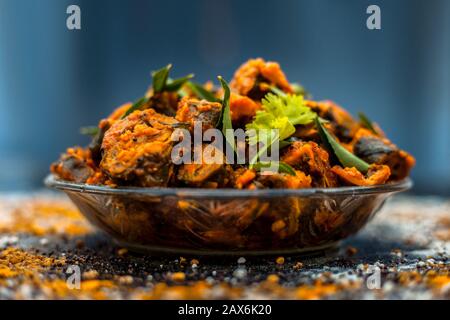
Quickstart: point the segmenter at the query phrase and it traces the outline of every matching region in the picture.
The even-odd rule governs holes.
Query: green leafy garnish
[[[158,93],[162,92],[165,86],[168,79],[170,70],[171,70],[172,66],[173,65],[169,64],[168,65],[156,71],[152,72],[152,85],[154,93]]]
[[[178,95],[182,98],[190,95],[188,93],[184,88],[180,88],[178,91]]]
[[[352,153],[339,144],[337,140],[333,137],[323,125],[319,118],[317,116],[314,120],[315,124],[323,142],[326,146],[329,151],[334,153],[334,154],[342,165],[349,168],[354,167],[358,170],[363,173],[367,172],[369,168],[369,164]]]
[[[232,148],[235,151],[235,147],[234,134],[230,136],[227,134],[227,130],[233,130],[231,117],[230,110],[230,89],[226,81],[220,76],[218,76],[218,78],[221,84],[224,91],[224,96],[222,102],[222,132],[225,137],[225,139]]]
[[[362,112],[359,112],[358,115],[360,121],[363,126],[368,129],[372,132],[376,134],[378,134],[376,130],[373,125],[372,121]]]
[[[215,97],[213,93],[207,90],[200,84],[193,82],[189,81],[187,84],[194,94],[201,99],[203,99],[212,102],[221,102],[221,100]]]
[[[172,64],[170,64],[156,71],[152,72],[152,87],[154,93],[167,92],[175,92],[179,90],[186,83],[195,76],[192,74],[187,75],[187,76],[176,79],[170,79],[169,74],[172,68]]]
[[[168,124],[164,123],[164,124],[168,125],[174,128],[178,128],[189,129],[190,125],[190,123],[184,122],[177,122],[175,123]]]
[[[292,141],[286,140],[282,140],[284,141],[280,141],[279,144],[279,149],[282,149],[291,145],[292,143]]]
[[[286,93],[277,87],[275,86],[271,86],[270,89],[273,93],[281,97],[286,97],[287,95]]]
[[[190,74],[184,77],[176,79],[170,79],[169,75],[172,65],[170,64],[165,67],[159,70],[152,72],[152,81],[153,95],[164,91],[168,92],[172,92],[179,91],[183,85],[189,81],[194,75]],[[149,101],[152,97],[142,97],[135,102],[123,115],[121,118],[121,120],[136,110],[138,110]]]
[[[309,98],[311,96],[309,92],[301,85],[298,83],[292,83],[291,86],[293,89],[295,94],[304,96]]]
[[[297,83],[292,83],[291,86],[293,90],[295,95],[301,95],[301,96],[310,98],[311,96],[307,90],[301,85]],[[277,95],[282,96],[280,97],[285,97],[287,94],[283,91],[277,87],[273,85],[274,86],[270,86],[270,90]]]
[[[87,126],[85,127],[81,127],[80,129],[80,133],[83,135],[88,135],[92,137],[95,137],[99,132],[99,128],[95,126]]]
[[[121,119],[123,119],[130,114],[136,110],[138,110],[145,104],[149,101],[149,98],[147,97],[143,97],[138,100],[122,115]]]
[[[174,92],[179,91],[184,84],[194,77],[194,74],[190,74],[186,76],[176,79],[171,79],[169,77],[165,85],[163,91]]]
[[[286,94],[284,96],[268,93],[262,101],[262,110],[257,111],[256,115],[252,123],[246,125],[246,130],[254,129],[257,135],[249,140],[249,144],[256,144],[261,141],[265,144],[254,158],[250,160],[250,165],[256,162],[257,158],[264,152],[277,140],[282,141],[291,136],[295,131],[295,125],[305,125],[310,123],[316,118],[316,113],[306,106],[302,96]],[[278,130],[278,133],[275,133],[273,129]]]
[[[282,162],[258,162],[253,165],[253,169],[260,171],[265,168],[269,168],[273,165],[278,165],[278,172],[283,173],[290,174],[288,175],[296,176],[296,172],[295,171],[291,166],[286,163]]]
[[[283,172],[291,175],[296,176],[296,174],[295,170],[291,166],[284,162],[279,162],[279,172]]]
[[[310,123],[316,118],[316,113],[306,106],[302,96],[298,95],[287,95],[283,97],[270,93],[268,93],[262,101],[262,110],[257,111],[256,115],[252,123],[248,124],[245,128],[250,129],[280,129],[280,140],[284,140],[290,136],[295,132],[295,125],[305,125]]]

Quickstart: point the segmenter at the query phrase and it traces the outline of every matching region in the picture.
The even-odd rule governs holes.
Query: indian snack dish
[[[279,64],[258,58],[249,60],[239,67],[229,85],[221,77],[222,88],[217,88],[211,82],[201,85],[192,81],[192,75],[177,79],[169,78],[170,65],[153,73],[152,85],[142,99],[120,106],[94,128],[87,129],[93,136],[89,147],[70,147],[51,167],[52,176],[47,179],[47,185],[64,190],[90,220],[122,242],[138,249],[228,251],[273,251],[314,249],[332,244],[359,230],[376,212],[390,194],[406,189],[410,186],[408,175],[415,162],[414,158],[391,142],[378,125],[361,114],[358,120],[332,101],[312,101],[302,87],[288,81]],[[269,174],[261,170],[268,164],[246,154],[244,163],[228,162],[225,153],[204,140],[199,148],[224,161],[216,163],[204,159],[194,163],[176,163],[172,154],[176,143],[171,137],[179,127],[193,134],[197,123],[203,131],[210,129],[275,129],[280,133],[269,138],[280,144],[278,170]],[[246,139],[244,148],[256,142]],[[234,145],[234,141],[223,139],[225,143]]]
[[[52,173],[64,180],[82,183],[115,186],[154,187],[177,187],[189,185],[179,171],[186,171],[185,166],[171,164],[170,153],[173,143],[170,138],[176,127],[186,125],[190,131],[194,131],[194,121],[201,122],[203,130],[216,127],[223,111],[221,101],[222,91],[209,83],[204,86],[194,85],[186,76],[175,91],[169,86],[175,82],[163,84],[169,89],[150,88],[143,99],[134,104],[128,103],[119,107],[108,117],[100,121],[91,145],[87,148],[71,147],[51,167]],[[344,148],[370,165],[370,170],[363,172],[345,166],[336,159],[320,136],[313,122],[295,126],[295,132],[289,136],[289,145],[281,150],[281,158],[297,172],[287,180],[297,180],[296,175],[309,177],[307,183],[269,183],[274,179],[261,178],[259,173],[246,163],[227,167],[229,180],[209,184],[216,176],[211,174],[196,177],[202,187],[213,188],[242,188],[337,187],[347,185],[372,185],[401,180],[407,177],[415,161],[411,155],[395,146],[385,135],[377,124],[367,121],[355,120],[345,109],[330,101],[299,100],[302,104],[324,120],[324,127]],[[239,67],[230,83],[231,94],[229,103],[232,125],[236,128],[248,126],[264,107],[264,98],[276,91],[282,94],[302,96],[295,91],[296,86],[290,84],[277,62],[266,62],[262,59],[251,59]],[[206,170],[207,164],[191,170],[194,176]],[[199,89],[209,94],[199,94]]]

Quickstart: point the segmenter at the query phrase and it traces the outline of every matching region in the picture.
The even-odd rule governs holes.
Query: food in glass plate
[[[93,136],[90,146],[69,148],[51,167],[52,175],[47,178],[47,184],[65,191],[91,221],[123,243],[133,248],[179,252],[223,253],[301,251],[315,250],[329,246],[357,231],[372,217],[390,194],[409,188],[411,183],[407,177],[415,162],[411,155],[400,149],[387,138],[379,126],[361,113],[356,120],[344,109],[331,101],[314,101],[300,85],[289,82],[278,63],[253,58],[240,67],[229,84],[219,76],[221,86],[217,87],[211,82],[201,85],[193,81],[191,75],[176,79],[170,78],[171,65],[154,72],[152,85],[142,98],[119,107],[95,127],[82,129]],[[225,134],[217,138],[195,140],[196,129],[203,133],[215,129]],[[243,132],[257,132],[240,140],[224,133],[239,129]],[[277,153],[276,160],[267,160],[264,155]],[[194,160],[180,162],[180,158]],[[181,142],[186,148],[179,148]]]

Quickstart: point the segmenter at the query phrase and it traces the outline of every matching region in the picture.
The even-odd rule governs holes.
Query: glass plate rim
[[[169,188],[155,187],[151,188],[133,187],[120,187],[116,188],[99,185],[93,185],[78,183],[57,179],[53,174],[49,174],[44,180],[44,184],[48,187],[60,190],[94,194],[111,195],[116,195],[155,196],[168,196],[183,197],[202,198],[206,197],[225,198],[271,197],[296,196],[306,197],[304,196],[350,196],[378,194],[394,193],[407,190],[413,186],[413,182],[409,177],[399,181],[380,185],[370,186],[354,186],[331,188],[314,188],[292,189],[266,189],[246,190],[227,188],[216,189],[196,188]]]

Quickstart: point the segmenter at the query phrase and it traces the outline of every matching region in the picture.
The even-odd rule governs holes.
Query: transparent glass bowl
[[[412,184],[410,179],[378,186],[298,189],[266,189],[254,190],[175,188],[115,188],[73,183],[56,179],[50,174],[45,181],[46,186],[64,191],[90,222],[113,237],[122,245],[138,251],[195,254],[269,254],[309,252],[324,249],[337,244],[341,240],[359,231],[379,210],[390,195],[410,188]]]

